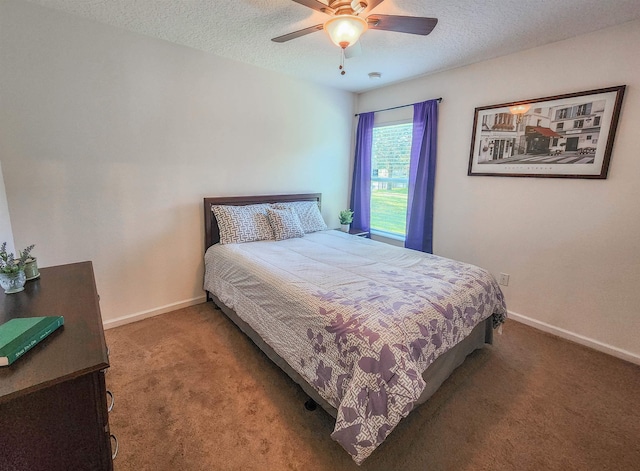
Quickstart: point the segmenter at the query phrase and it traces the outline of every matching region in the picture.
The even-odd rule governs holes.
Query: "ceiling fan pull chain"
[[[344,54],[345,49],[343,48],[341,48],[341,62],[339,67],[340,73],[341,75],[345,75],[346,71],[344,69],[344,64],[345,52]]]

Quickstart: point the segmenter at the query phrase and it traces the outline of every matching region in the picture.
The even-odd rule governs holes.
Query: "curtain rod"
[[[374,113],[379,112],[387,111],[391,110],[398,109],[415,105],[417,103],[413,103],[411,104],[401,105],[393,107],[373,111]],[[440,98],[437,98],[438,103],[442,102],[442,97],[438,97]],[[356,113],[354,116],[356,117],[363,113]]]

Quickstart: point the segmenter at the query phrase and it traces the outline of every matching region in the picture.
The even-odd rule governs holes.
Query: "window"
[[[576,120],[575,119],[573,128],[583,128],[584,122],[584,120],[580,119],[582,120]]]
[[[576,116],[583,116],[588,115],[591,113],[591,109],[592,103],[587,103],[589,104],[583,104],[578,106]]]
[[[488,115],[483,115],[482,120],[482,129],[485,130],[489,130],[488,123]]]
[[[494,124],[491,129],[494,130],[501,130],[506,131],[516,129],[513,123],[514,119],[514,115],[510,113],[498,113],[494,115],[495,119]]]
[[[406,223],[409,169],[413,123],[407,123],[375,127],[373,130],[371,190],[371,231],[397,238],[404,238],[406,234]]]
[[[597,115],[594,119],[594,124],[592,125],[597,126],[601,125],[600,124],[600,119],[602,119],[598,116]]]
[[[564,123],[562,122],[558,123],[557,122],[556,129],[557,130],[563,130],[564,128]]]

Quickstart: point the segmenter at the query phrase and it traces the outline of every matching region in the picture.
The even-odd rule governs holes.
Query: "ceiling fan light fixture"
[[[366,9],[367,5],[367,3],[361,0],[352,0],[351,5],[352,11],[353,9],[354,14],[358,15],[359,14]]]
[[[332,18],[323,25],[323,28],[327,33],[334,44],[344,49],[356,43],[362,34],[367,30],[368,26],[367,22],[363,19],[354,15],[340,15]]]

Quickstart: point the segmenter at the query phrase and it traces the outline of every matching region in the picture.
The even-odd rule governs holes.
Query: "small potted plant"
[[[23,290],[26,279],[25,271],[24,270],[27,259],[29,259],[31,250],[34,248],[34,245],[29,246],[23,251],[19,253],[19,258],[16,259],[14,254],[6,252],[6,241],[0,247],[0,285],[4,289],[6,294],[16,293]]]
[[[27,281],[37,279],[40,275],[37,264],[37,258],[30,254],[28,258],[26,259],[24,269]]]
[[[342,231],[345,232],[349,232],[350,226],[353,220],[353,216],[354,212],[350,209],[346,209],[341,211],[340,210],[339,217]]]

